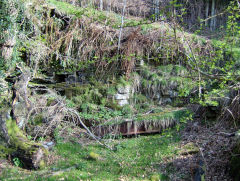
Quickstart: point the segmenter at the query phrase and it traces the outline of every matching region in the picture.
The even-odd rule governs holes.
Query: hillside
[[[196,23],[197,31],[191,31],[184,22],[193,12],[188,8],[191,4],[194,10],[196,5],[191,1],[184,3],[180,1],[163,1],[159,4],[152,4],[146,0],[139,10],[136,1],[110,1],[112,5],[109,9],[107,1],[82,1],[34,0],[8,1],[4,0],[0,5],[1,22],[0,101],[0,158],[0,180],[182,180],[239,180],[239,140],[238,136],[239,124],[239,83],[240,78],[239,63],[239,4],[233,0],[229,4],[213,5],[208,15],[218,11],[224,6],[229,6],[226,10],[227,19],[218,24],[219,18],[212,17],[207,25],[205,20]],[[158,18],[160,4],[164,7],[165,19]],[[225,22],[223,29],[218,31],[213,30]],[[177,14],[181,11],[187,13]],[[211,26],[213,20],[215,27]]]

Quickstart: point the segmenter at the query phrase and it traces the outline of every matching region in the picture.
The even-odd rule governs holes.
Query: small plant
[[[133,113],[131,106],[127,105],[125,105],[124,107],[123,105],[122,111],[121,111],[123,116],[127,118],[131,117]]]
[[[47,139],[43,137],[39,137],[38,140],[38,141],[42,142],[46,140]]]
[[[60,124],[55,130],[54,133],[54,137],[57,143],[62,143],[63,141],[63,137],[61,137],[60,132],[61,128]]]
[[[76,107],[75,103],[71,100],[67,99],[66,101],[67,103],[67,107],[72,108]]]
[[[13,158],[13,162],[15,166],[20,167],[22,167],[22,163],[18,157],[14,157],[16,158]]]
[[[32,136],[31,135],[27,135],[28,140],[32,140]]]

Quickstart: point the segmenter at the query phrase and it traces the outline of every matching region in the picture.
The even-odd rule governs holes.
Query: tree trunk
[[[155,21],[158,21],[159,19],[159,10],[160,0],[156,0],[155,3]]]
[[[212,5],[211,12],[211,16],[210,29],[211,31],[215,30],[214,23],[215,19],[214,15],[215,17],[215,0],[212,0]]]
[[[209,16],[209,0],[206,0],[206,7],[205,18],[206,20]],[[205,26],[208,27],[208,20],[205,21]]]
[[[100,10],[103,11],[103,0],[100,0]]]
[[[26,71],[22,70],[22,74],[18,78],[13,87],[14,87],[12,91],[9,90],[4,92],[1,89],[0,104],[0,143],[1,141],[0,150],[0,156],[7,155],[11,155],[13,158],[16,157],[20,159],[24,168],[37,168],[41,167],[45,165],[45,159],[47,155],[47,151],[44,147],[39,144],[29,140],[23,130],[18,127],[17,122],[21,125],[23,121],[26,121],[27,115],[29,110],[31,106],[31,103],[28,98],[27,89],[28,84],[31,75],[30,70]],[[12,60],[13,52],[16,42],[18,33],[17,30],[17,23],[18,9],[16,9],[16,4],[17,4],[15,0],[6,1],[8,8],[7,15],[11,15],[11,20],[12,26],[9,26],[9,30],[6,30],[7,36],[2,48],[2,57],[6,63]],[[8,83],[4,80],[0,78],[1,84],[5,84],[8,89]],[[10,101],[12,97],[13,102]]]
[[[10,155],[14,158],[19,158],[24,168],[32,169],[36,169],[44,166],[45,164],[48,151],[41,145],[29,140],[26,135],[24,131],[19,128],[18,123],[21,127],[25,121],[26,122],[27,116],[31,108],[31,103],[28,98],[27,89],[28,83],[30,79],[30,71],[26,71],[21,74],[16,82],[12,91],[8,93],[6,101],[12,97],[13,101],[12,103],[8,102],[7,104],[5,101],[5,108],[1,108],[0,117],[0,123],[1,141],[6,143],[4,147],[0,151],[2,151],[2,154]]]
[[[217,17],[216,16],[212,19],[214,19],[213,25],[213,29],[216,30],[217,21]],[[215,7],[215,16],[217,13],[217,9]]]
[[[155,20],[154,16],[155,12],[155,0],[152,0],[150,6],[151,6],[150,11],[151,16],[153,20]]]
[[[16,87],[14,91],[10,92],[10,91],[5,95],[6,99],[0,101],[2,102],[5,101],[5,107],[1,107],[0,114],[0,142],[1,140],[0,155],[5,156],[9,155],[13,158],[18,158],[21,162],[24,168],[32,169],[36,169],[44,166],[46,161],[47,151],[43,146],[28,139],[24,131],[19,128],[15,120],[22,120],[26,113],[28,113],[24,111],[27,110],[25,106],[30,104],[24,100],[27,98],[23,95],[19,95],[21,94],[21,87],[17,87],[22,84],[22,80],[20,80],[15,83]],[[14,99],[13,103],[7,102],[11,97],[12,92]],[[18,106],[18,112],[16,110]],[[25,110],[22,112],[19,110]],[[12,118],[17,118],[15,119]]]

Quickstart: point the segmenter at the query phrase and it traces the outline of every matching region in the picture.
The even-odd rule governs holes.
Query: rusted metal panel
[[[97,136],[102,137],[105,135],[110,135],[108,134],[115,135],[120,135],[127,136],[139,134],[143,134],[160,133],[162,130],[173,127],[176,123],[176,120],[167,120],[169,121],[164,120],[161,124],[157,124],[153,122],[147,123],[143,121],[126,121],[119,124],[108,125],[92,127],[92,129],[93,133]]]

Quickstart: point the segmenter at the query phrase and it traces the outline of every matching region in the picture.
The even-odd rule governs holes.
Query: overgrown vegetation
[[[103,180],[107,178],[109,180],[128,179],[135,180],[145,180],[143,179],[152,180],[152,175],[169,180],[168,174],[175,170],[169,165],[168,171],[159,170],[159,163],[164,159],[177,155],[180,149],[178,143],[180,140],[179,135],[173,129],[160,135],[150,136],[141,136],[131,139],[123,139],[112,141],[111,144],[114,147],[115,151],[107,150],[96,144],[91,144],[87,146],[82,146],[76,142],[73,143],[67,142],[68,143],[60,142],[56,145],[54,152],[60,156],[57,163],[39,172],[31,172],[30,175],[21,170],[14,168],[6,170],[3,172],[0,178],[5,179],[11,178],[16,180],[21,178],[20,173],[24,173],[24,180],[29,180],[33,179],[40,180],[56,180],[60,179],[75,180],[79,179],[84,180]]]
[[[213,0],[211,7],[204,9],[205,15],[199,9],[199,18],[205,17],[205,20],[199,19],[195,22],[201,30],[186,32],[187,25],[183,24],[189,16],[189,10],[183,7],[190,7],[192,1],[185,2],[176,0],[166,2],[161,10],[160,1],[148,2],[143,12],[150,11],[147,15],[137,12],[136,7],[127,7],[128,3],[124,0],[121,9],[114,0],[112,6],[105,1],[89,1],[27,0],[2,0],[0,4],[0,47],[1,51],[0,68],[0,131],[0,157],[9,157],[15,166],[27,168],[41,168],[42,170],[29,173],[20,169],[5,169],[2,174],[2,179],[45,180],[67,179],[116,180],[171,180],[171,174],[178,171],[169,165],[163,169],[158,165],[170,157],[180,156],[179,133],[182,124],[195,118],[208,120],[206,113],[207,108],[219,120],[232,123],[234,131],[239,125],[239,54],[239,45],[240,27],[238,21],[240,17],[240,6],[238,0],[233,0],[225,4],[228,8],[222,12],[228,18],[216,18],[215,5]],[[197,143],[188,143],[184,148],[188,149],[185,153],[199,154],[205,165],[204,172],[208,175],[205,154]],[[58,158],[52,158],[55,164],[46,165],[48,149],[57,142],[53,152]],[[216,23],[217,19],[227,20],[221,36],[215,36],[214,31],[221,23]],[[161,135],[141,136],[137,134],[145,133],[161,133]],[[186,111],[185,106],[195,111],[196,115]],[[91,142],[93,138],[98,144],[93,143],[85,146],[84,142]],[[134,136],[138,136],[131,139],[123,139],[123,136]],[[194,123],[192,130],[199,128],[198,123]],[[136,13],[142,14],[138,17],[128,16]],[[173,126],[177,127],[167,132],[163,131]],[[186,179],[187,175],[181,175],[176,178]],[[205,32],[211,30],[213,38]],[[17,176],[16,172],[24,173],[24,176]],[[210,6],[209,0],[201,3]],[[64,135],[69,138],[64,141]],[[98,137],[109,138],[103,140]],[[33,155],[40,150],[40,154]],[[196,169],[191,176],[195,176]],[[79,127],[85,128],[83,132]],[[34,159],[37,163],[35,167]]]

